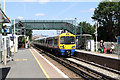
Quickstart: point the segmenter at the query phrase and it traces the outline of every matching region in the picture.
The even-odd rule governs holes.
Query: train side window
[[[49,40],[48,43],[51,47],[52,45],[52,40]]]
[[[56,46],[58,43],[58,39],[55,39],[55,42],[54,42]]]
[[[43,45],[44,43],[44,38],[43,40]]]
[[[47,45],[47,41],[46,39],[46,43]]]
[[[50,40],[48,40],[48,44],[50,44]]]
[[[41,45],[42,44],[42,40],[40,40]]]
[[[42,40],[42,45],[44,42],[44,40]]]

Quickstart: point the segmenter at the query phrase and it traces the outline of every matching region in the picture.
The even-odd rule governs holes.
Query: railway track
[[[74,62],[69,60],[65,58],[61,58],[57,57],[52,54],[49,53],[45,51],[43,52],[41,52],[45,54],[56,61],[61,64],[75,73],[87,80],[117,80],[111,77],[98,72],[89,68]],[[40,51],[43,51],[37,47],[36,47],[33,45],[32,44],[33,47]],[[75,58],[74,56],[73,58]]]
[[[92,62],[81,59],[77,57],[72,56],[70,57],[79,61],[86,62],[84,63],[90,64],[103,69],[110,71],[117,74],[120,74],[120,71],[106,67]]]

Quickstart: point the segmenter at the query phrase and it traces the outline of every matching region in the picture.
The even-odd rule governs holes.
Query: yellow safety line
[[[15,59],[15,61],[27,61],[27,59]]]
[[[31,50],[29,49],[32,54],[36,60],[40,67],[44,73],[48,80],[50,80],[50,78],[40,63]]]

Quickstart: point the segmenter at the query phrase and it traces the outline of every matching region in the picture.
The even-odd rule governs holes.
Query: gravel
[[[85,63],[81,61],[76,60],[72,58],[66,58],[69,60],[77,63],[87,67],[91,69],[106,75],[116,79],[118,79],[120,75],[117,74],[104,69],[94,66],[90,64]]]

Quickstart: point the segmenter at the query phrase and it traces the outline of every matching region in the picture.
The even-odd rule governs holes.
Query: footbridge
[[[23,25],[25,28],[25,29],[40,30],[66,30],[74,34],[81,34],[82,32],[82,27],[74,25],[76,24],[76,20],[21,20],[21,21]],[[18,23],[20,20],[15,20],[15,25],[16,29],[20,29],[22,28],[18,26]],[[11,32],[13,28],[13,24],[10,29],[10,33]],[[13,20],[12,22],[14,22]]]

